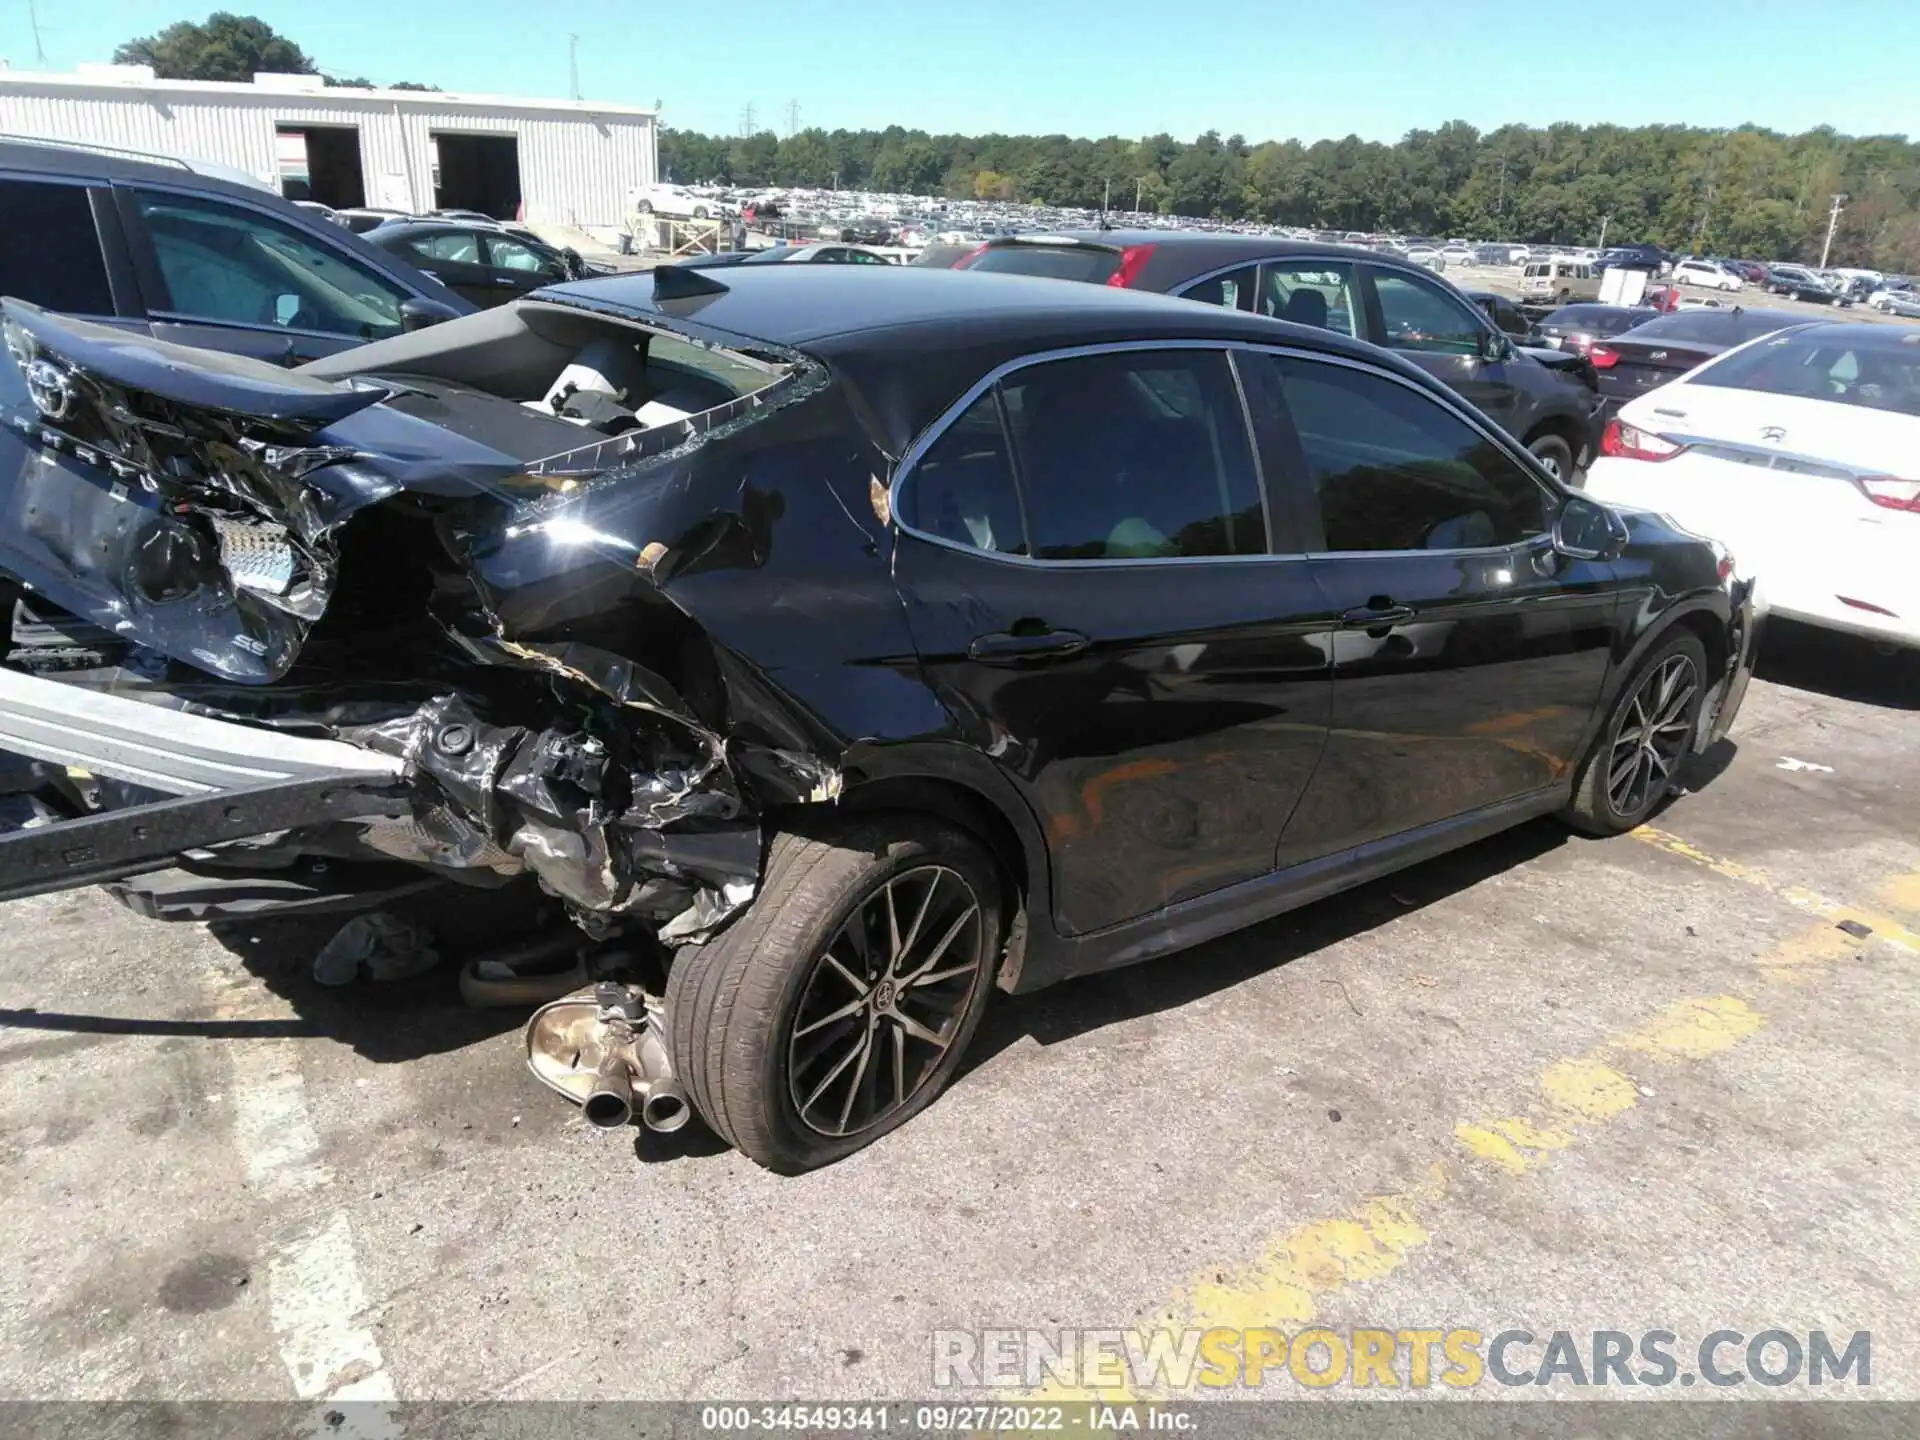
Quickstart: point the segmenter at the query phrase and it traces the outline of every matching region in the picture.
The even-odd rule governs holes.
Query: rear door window
[[[900,520],[911,529],[970,548],[1055,561],[1178,559],[1267,553],[1260,481],[1239,395],[1224,351],[1182,349],[1119,351],[1038,363],[1011,372],[949,425],[913,465],[899,489]]]
[[[1293,260],[1265,262],[1261,267],[1260,290],[1255,310],[1270,317],[1351,335],[1356,335],[1353,267],[1348,263],[1303,257]]]
[[[1184,350],[1111,352],[1028,366],[1005,377],[1000,386],[1035,558],[1061,561],[1201,557],[1265,553],[1265,526],[1259,479],[1238,393],[1224,351]]]
[[[87,186],[0,178],[0,292],[63,313],[112,316],[115,309]]]
[[[416,238],[407,242],[409,249],[423,259],[442,262],[483,265],[478,237],[470,233],[447,233]]]

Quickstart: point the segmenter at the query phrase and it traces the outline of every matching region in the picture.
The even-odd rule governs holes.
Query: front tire
[[[761,892],[747,912],[716,940],[677,952],[667,981],[666,1000],[675,1067],[694,1105],[717,1133],[749,1158],[779,1173],[798,1173],[841,1159],[898,1127],[932,1103],[952,1078],[985,1008],[1003,941],[999,880],[993,862],[969,834],[918,815],[858,818],[811,834],[780,833],[772,843]]]
[[[1705,648],[1697,636],[1682,628],[1667,636],[1638,666],[1622,690],[1600,734],[1577,773],[1572,801],[1561,817],[1576,830],[1595,836],[1618,835],[1643,824],[1664,802],[1691,748],[1707,688]]]

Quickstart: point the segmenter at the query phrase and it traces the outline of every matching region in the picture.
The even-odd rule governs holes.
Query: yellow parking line
[[[1667,853],[1687,859],[1725,877],[1753,886],[1788,904],[1837,925],[1848,922],[1868,928],[1874,939],[1883,941],[1920,955],[1920,935],[1893,916],[1836,901],[1804,887],[1778,883],[1759,869],[1711,855],[1678,836],[1646,825],[1629,832],[1633,838]],[[1893,907],[1920,914],[1920,874],[1899,877],[1880,888],[1881,897]]]
[[[1554,1060],[1536,1076],[1533,1098],[1517,1113],[1466,1117],[1452,1131],[1459,1152],[1433,1160],[1417,1185],[1366,1199],[1347,1213],[1299,1225],[1276,1238],[1251,1263],[1210,1265],[1151,1324],[1169,1330],[1296,1328],[1313,1322],[1323,1305],[1357,1285],[1393,1274],[1430,1243],[1447,1220],[1442,1201],[1467,1172],[1492,1178],[1524,1176],[1633,1111],[1642,1099],[1635,1069],[1696,1064],[1734,1049],[1767,1026],[1767,1017],[1749,1000],[1733,993],[1682,999],[1586,1051]],[[1709,855],[1665,832],[1643,829],[1635,837],[1729,877],[1758,886],[1827,922],[1786,937],[1761,958],[1759,992],[1812,978],[1822,965],[1858,951],[1872,938],[1920,952],[1920,937],[1888,916],[1826,899],[1799,887],[1778,886],[1755,869]],[[1920,871],[1888,881],[1879,892],[1890,905],[1920,911]],[[1049,1399],[1122,1401],[1137,1398],[1127,1389],[1093,1392],[1050,1386],[1040,1393]],[[1862,939],[1835,927],[1840,919],[1856,919],[1873,930]]]

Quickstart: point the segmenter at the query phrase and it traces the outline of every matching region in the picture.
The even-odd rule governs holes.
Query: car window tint
[[[1346,263],[1304,259],[1296,261],[1267,262],[1262,268],[1262,285],[1256,310],[1270,317],[1330,330],[1347,335],[1355,335],[1352,266]]]
[[[549,267],[548,259],[525,244],[503,236],[488,236],[486,242],[491,264],[496,268],[527,272],[539,272]]]
[[[1233,309],[1245,308],[1257,287],[1259,267],[1250,265],[1224,275],[1214,276],[1180,292],[1183,298]]]
[[[1515,543],[1541,533],[1548,527],[1549,493],[1489,438],[1429,396],[1393,379],[1341,365],[1269,356],[1279,370],[1285,406],[1295,428],[1319,500],[1328,551],[1390,551],[1477,548]]]
[[[1920,417],[1920,349],[1905,343],[1905,332],[1894,329],[1886,340],[1818,344],[1818,331],[1782,335],[1728,356],[1698,373],[1689,383],[1826,401]]]
[[[1374,279],[1388,346],[1398,349],[1455,354],[1478,354],[1484,332],[1467,307],[1446,294],[1438,285],[1395,272],[1376,272]]]
[[[0,181],[0,292],[57,311],[81,314],[112,315],[114,307],[104,262],[86,187],[13,180]]]
[[[141,191],[136,198],[168,293],[166,309],[187,319],[295,329],[370,339],[395,335],[402,329],[400,306],[409,295],[402,288],[294,229],[259,213],[199,197]]]
[[[482,265],[478,238],[470,233],[448,233],[411,239],[407,247],[423,258],[445,262]]]
[[[1104,284],[1117,272],[1121,259],[1119,249],[1089,245],[1051,245],[1015,243],[990,246],[980,252],[967,268],[980,271],[1017,274]]]
[[[1015,371],[1001,383],[1034,555],[1040,559],[1065,560],[1197,557],[1265,552],[1265,531],[1259,482],[1238,396],[1225,353],[1208,350],[1113,352],[1041,364]]]
[[[852,263],[875,265],[884,265],[891,263],[883,256],[865,251],[851,250],[846,253],[846,259]]]
[[[1019,497],[995,394],[989,390],[948,427],[915,464],[898,497],[901,522],[912,529],[977,549],[1015,555],[1029,554]]]

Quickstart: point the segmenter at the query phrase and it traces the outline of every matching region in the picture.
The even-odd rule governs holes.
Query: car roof
[[[1889,351],[1902,349],[1920,352],[1920,330],[1908,326],[1856,321],[1846,321],[1805,323],[1802,317],[1795,317],[1797,322],[1792,339],[1797,343],[1835,344],[1842,343],[1861,348]],[[1769,312],[1778,315],[1787,312]]]
[[[569,283],[543,291],[548,298],[623,311],[642,319],[650,313],[689,320],[698,328],[823,354],[844,348],[829,342],[883,330],[937,331],[958,334],[1005,331],[1025,341],[1057,333],[1063,346],[1081,342],[1085,333],[1111,336],[1284,339],[1264,317],[1149,293],[1043,278],[919,267],[769,266],[729,270],[720,280],[727,292],[685,300],[655,301],[650,272]],[[1349,347],[1359,344],[1327,331],[1310,331],[1317,341],[1329,339]]]
[[[546,286],[535,297],[662,324],[694,338],[732,347],[778,346],[816,356],[862,393],[885,441],[896,456],[974,382],[1000,365],[1031,354],[1111,343],[1196,340],[1288,345],[1366,360],[1442,395],[1438,383],[1396,355],[1334,332],[1157,294],[1056,279],[922,267],[799,264],[727,267],[698,273],[727,287],[722,293],[658,301],[648,272]]]
[[[230,195],[258,203],[264,195],[279,198],[277,192],[259,183],[247,183],[208,173],[204,162],[131,152],[123,153],[52,141],[41,143],[30,140],[0,139],[0,169],[106,181],[145,181]]]

